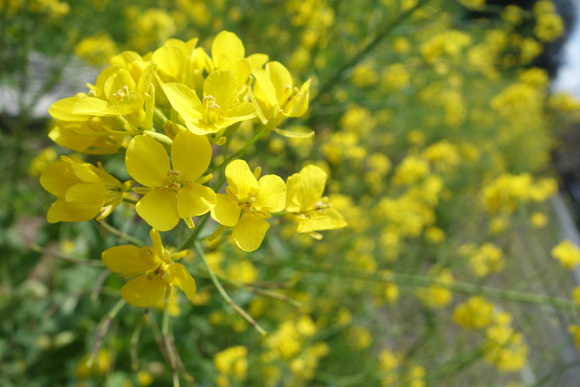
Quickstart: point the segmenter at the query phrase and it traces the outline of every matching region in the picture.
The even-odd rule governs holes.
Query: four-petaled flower
[[[287,217],[291,220],[297,223],[297,231],[301,233],[311,233],[315,231],[322,230],[340,229],[348,225],[341,214],[328,202],[328,197],[322,197],[327,179],[327,173],[319,167],[312,165],[307,165],[298,173],[294,174],[287,179],[287,195],[286,205]]]
[[[200,177],[208,168],[212,154],[211,145],[206,137],[196,135],[187,131],[176,134],[171,149],[171,167],[167,153],[163,146],[155,140],[143,135],[134,137],[129,144],[126,155],[126,165],[128,173],[139,183],[148,188],[138,190],[147,194],[136,204],[136,211],[150,226],[161,231],[168,231],[176,226],[180,218],[184,219],[189,226],[194,227],[191,218],[208,212],[215,206],[216,200],[215,194],[210,188],[200,184],[210,179]]]
[[[176,286],[184,292],[191,302],[196,293],[196,287],[195,280],[183,265],[173,262],[189,254],[188,250],[176,252],[171,252],[164,247],[158,230],[152,229],[150,235],[153,246],[140,248],[133,245],[125,245],[109,248],[102,253],[102,260],[111,271],[123,274],[127,277],[134,277],[121,288],[120,294],[129,304],[139,307],[146,307],[154,305],[163,295],[166,299],[171,294],[172,286]]]
[[[168,83],[161,86],[172,106],[180,115],[191,132],[200,135],[214,134],[214,137],[218,137],[230,126],[238,122],[256,117],[256,111],[254,105],[248,102],[240,102],[237,97],[238,89],[236,74],[229,70],[217,70],[208,75],[203,86],[203,97],[201,101],[195,91],[183,84],[177,83]]]
[[[242,250],[250,252],[259,248],[269,227],[270,227],[266,219],[271,217],[271,213],[283,211],[286,198],[286,188],[283,180],[275,175],[265,175],[258,180],[250,170],[248,164],[242,160],[235,160],[228,165],[225,170],[228,186],[225,194],[217,194],[217,204],[211,212],[211,217],[224,226],[233,227],[232,235],[235,242]]]

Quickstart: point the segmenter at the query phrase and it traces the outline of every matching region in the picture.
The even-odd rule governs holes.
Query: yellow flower
[[[199,99],[196,92],[184,84],[178,83],[168,83],[161,86],[172,106],[181,116],[189,130],[194,133],[200,135],[214,134],[214,137],[218,137],[230,126],[238,122],[256,117],[256,110],[250,102],[241,102],[237,99],[238,83],[235,72],[227,70],[219,70],[211,73],[206,79],[203,85],[203,100]]]
[[[207,138],[185,131],[177,134],[171,147],[171,166],[163,145],[149,137],[142,135],[134,137],[129,144],[126,155],[126,165],[128,173],[138,182],[149,189],[140,190],[146,193],[144,197],[140,199],[136,206],[137,213],[151,226],[161,231],[167,231],[175,227],[178,223],[180,218],[184,219],[189,226],[194,227],[191,218],[207,213],[215,206],[216,200],[215,194],[210,188],[200,184],[209,179],[200,177],[206,170],[211,160],[211,146]]]
[[[142,126],[144,106],[146,101],[151,102],[150,89],[152,76],[156,66],[151,63],[135,78],[129,70],[118,65],[109,67],[102,72],[98,77],[95,85],[87,96],[79,98],[74,105],[72,113],[76,115],[88,115],[102,117],[128,116],[127,118],[132,124],[134,130]],[[147,110],[152,110],[151,105]]]
[[[76,102],[87,96],[82,94],[77,96],[63,99],[52,104],[48,111],[51,116],[55,118],[55,122],[49,133],[49,137],[57,144],[64,147],[78,152],[90,154],[103,154],[116,153],[121,145],[123,140],[123,136],[114,133],[114,131],[123,131],[123,126],[121,122],[109,117],[94,117],[73,113]],[[108,132],[106,128],[110,128],[114,130]]]
[[[460,326],[471,329],[479,329],[487,326],[492,322],[493,308],[493,304],[486,301],[483,297],[476,296],[457,306],[453,315],[453,320]]]
[[[297,223],[297,231],[301,233],[309,233],[314,231],[344,228],[347,224],[341,214],[328,202],[328,198],[322,196],[328,176],[326,172],[319,167],[313,165],[309,165],[301,169],[299,173],[294,174],[288,178],[287,183],[286,210],[287,210],[289,219]]]
[[[124,194],[133,182],[127,182],[123,184],[100,167],[96,167],[77,158],[62,156],[60,161],[48,165],[43,171],[40,178],[40,183],[45,190],[57,197],[57,201],[52,204],[47,215],[48,222],[53,223],[64,221],[70,222],[91,220],[96,217],[100,220],[108,216],[117,205],[121,203]]]
[[[225,375],[229,375],[239,380],[244,380],[247,374],[248,362],[248,349],[244,346],[234,346],[217,353],[214,357],[214,365],[219,372]]]
[[[253,74],[256,79],[253,92],[256,102],[257,112],[258,116],[263,123],[268,123],[270,128],[274,128],[287,117],[299,117],[305,114],[308,108],[310,83],[310,80],[306,81],[300,88],[294,87],[291,75],[285,67],[279,62],[270,62],[265,65],[265,70],[256,70]]]
[[[121,288],[121,295],[129,304],[139,307],[148,307],[154,305],[163,295],[166,299],[171,295],[172,286],[176,286],[182,290],[191,302],[196,292],[196,286],[195,281],[184,266],[173,261],[183,257],[188,254],[188,250],[173,253],[163,246],[160,234],[157,230],[151,229],[150,234],[153,246],[140,248],[133,245],[123,245],[107,249],[102,254],[102,260],[111,271],[125,274],[125,277],[134,277]]]
[[[211,217],[224,226],[233,227],[232,235],[235,242],[242,250],[249,252],[259,248],[269,227],[270,227],[266,219],[271,217],[272,212],[283,211],[286,198],[286,188],[283,180],[275,175],[265,175],[258,180],[250,170],[248,164],[242,160],[235,160],[227,166],[225,172],[228,185],[225,194],[217,194],[217,204],[211,211]]]
[[[570,270],[574,267],[580,263],[580,248],[573,244],[568,240],[564,240],[559,244],[552,249],[551,253],[552,257],[558,260],[564,269]]]

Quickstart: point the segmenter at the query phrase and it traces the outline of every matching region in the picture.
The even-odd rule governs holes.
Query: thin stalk
[[[117,314],[123,307],[126,303],[125,299],[120,299],[111,310],[100,323],[100,327],[96,331],[93,349],[88,359],[86,364],[88,368],[91,368],[94,360],[98,353],[103,343],[103,341],[108,331],[112,321],[113,321]]]
[[[208,272],[212,281],[218,290],[220,294],[225,301],[229,305],[243,318],[259,332],[263,336],[267,334],[267,333],[248,313],[234,302],[227,293],[218,279],[216,275],[207,262],[202,248],[199,242],[195,242],[195,249],[202,262],[204,266]]]
[[[163,315],[162,336],[166,351],[168,355],[170,365],[172,370],[173,378],[173,387],[180,387],[179,376],[177,369],[177,364],[176,355],[174,349],[171,344],[171,339],[169,333],[169,315],[168,308],[165,308]]]
[[[459,282],[449,283],[443,283],[434,278],[425,276],[394,273],[379,274],[338,268],[330,271],[326,271],[325,274],[335,275],[372,281],[394,283],[405,286],[420,287],[427,287],[434,285],[444,288],[456,293],[460,293],[470,295],[482,295],[491,298],[519,302],[538,305],[550,305],[562,309],[573,311],[580,311],[580,305],[574,301],[562,298],[510,290],[506,290],[487,287],[466,283]],[[318,273],[318,270],[312,270],[311,273]]]
[[[119,237],[120,238],[128,241],[139,247],[141,247],[145,246],[145,243],[138,239],[122,231],[117,229],[104,221],[97,221],[97,224],[102,228],[108,232]]]
[[[30,246],[30,249],[36,252],[58,258],[62,260],[77,264],[86,266],[101,267],[105,266],[101,261],[97,260],[85,259],[81,259],[62,253],[53,250],[49,250],[38,245],[34,244]]]

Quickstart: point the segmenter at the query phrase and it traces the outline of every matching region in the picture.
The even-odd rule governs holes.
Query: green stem
[[[200,220],[194,229],[192,230],[190,235],[177,247],[176,251],[180,251],[185,249],[193,245],[197,238],[199,234],[208,220],[209,218],[209,213],[206,213],[200,217]]]
[[[129,235],[126,233],[121,231],[110,225],[104,221],[97,221],[97,223],[100,227],[114,235],[115,235],[132,243],[139,247],[142,247],[146,245],[145,243],[138,239]]]
[[[126,301],[124,299],[120,299],[102,321],[99,328],[97,330],[95,337],[94,346],[90,356],[89,357],[86,364],[88,368],[91,368],[94,360],[98,353],[102,345],[104,339],[109,329],[111,323],[115,317],[118,312],[126,305]]]
[[[80,259],[66,254],[51,250],[46,249],[38,245],[34,244],[30,246],[31,250],[36,252],[58,258],[76,264],[88,266],[101,267],[106,266],[100,260],[84,259]]]
[[[562,309],[573,311],[580,311],[580,304],[570,300],[556,297],[516,291],[491,288],[467,283],[456,282],[452,283],[443,283],[434,278],[425,276],[395,273],[375,274],[377,273],[358,272],[348,269],[335,269],[330,271],[326,271],[325,274],[335,275],[372,281],[394,283],[405,286],[420,287],[438,286],[449,290],[456,293],[460,293],[470,295],[481,295],[495,299],[506,300],[538,305],[550,305]],[[318,270],[312,270],[313,273],[318,273]]]
[[[171,339],[169,335],[169,308],[165,307],[163,315],[162,336],[166,351],[167,352],[173,376],[173,387],[180,387],[179,377],[177,369],[177,364],[176,355],[174,349],[171,344]]]
[[[219,169],[228,164],[233,160],[243,155],[249,146],[253,145],[256,142],[268,131],[268,127],[263,127],[241,148],[228,157],[220,164],[209,169],[207,173],[211,173]]]
[[[215,273],[211,268],[205,258],[205,255],[201,246],[199,242],[195,242],[195,249],[202,262],[204,266],[208,272],[212,281],[218,290],[220,294],[225,301],[229,305],[243,318],[259,332],[263,336],[267,334],[267,333],[248,313],[234,302],[227,293],[218,279]]]

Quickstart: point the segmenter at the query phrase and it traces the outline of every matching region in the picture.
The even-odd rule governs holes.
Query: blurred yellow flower
[[[551,250],[551,254],[553,258],[558,260],[564,269],[570,270],[580,263],[580,249],[574,244],[568,240],[564,240],[556,246]]]

